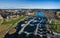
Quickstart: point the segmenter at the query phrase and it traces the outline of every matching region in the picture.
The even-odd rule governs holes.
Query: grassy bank
[[[4,21],[0,26],[0,31],[10,27],[11,25],[11,27],[17,22],[25,17],[26,16],[18,16],[20,17],[13,20],[8,21]]]
[[[54,32],[60,33],[60,21],[58,20],[53,20],[51,24],[51,28],[52,28]]]
[[[0,19],[0,26],[2,24],[3,20],[4,19]]]
[[[8,21],[4,21],[2,24],[2,25],[9,24],[13,24],[17,22],[19,20],[25,17],[26,16],[20,16],[20,17],[13,20]]]
[[[4,21],[0,27],[0,36],[3,37],[4,37],[5,33],[6,35],[6,32],[10,31],[8,32],[13,33],[17,30],[14,30],[16,29],[10,30],[16,26],[15,24],[19,21],[20,21],[26,17],[27,16],[19,16],[19,17],[9,21]]]

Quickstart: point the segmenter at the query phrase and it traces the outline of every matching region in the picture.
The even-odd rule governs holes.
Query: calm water
[[[21,28],[21,24],[25,23],[26,22],[23,21],[19,22],[16,28],[16,32],[14,34],[10,35],[7,33],[5,36],[5,38],[17,38],[21,35],[18,35],[18,31],[19,32]],[[41,24],[42,28],[43,26],[44,28],[47,21],[47,19],[43,13],[37,12],[36,11],[36,16],[40,17],[44,19],[46,19],[42,21]],[[30,28],[27,28],[30,26],[28,26],[25,30]],[[34,29],[36,28],[31,27]],[[34,31],[32,30],[31,30],[29,31]],[[23,37],[25,38],[26,37],[22,36]],[[23,33],[23,35],[24,35],[24,34]]]
[[[36,12],[36,16],[40,17],[44,17],[46,16],[42,13],[38,12]]]

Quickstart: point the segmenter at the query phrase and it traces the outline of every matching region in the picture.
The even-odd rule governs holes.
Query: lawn
[[[0,25],[3,21],[3,19],[0,19]]]
[[[20,17],[13,20],[8,21],[4,21],[0,26],[0,31],[8,28],[11,27],[17,22],[25,17],[26,16],[20,16]]]
[[[60,21],[58,20],[53,20],[51,24],[51,26],[54,32],[60,33]]]
[[[16,26],[14,24],[18,22],[19,21],[20,21],[26,17],[27,16],[21,16],[18,18],[13,19],[15,20],[5,21],[0,25],[0,36],[3,37],[4,37],[4,36],[9,29],[9,32],[10,34],[15,32],[15,29],[11,30],[11,29],[15,27],[12,26]]]
[[[1,22],[2,18],[1,20],[0,18],[0,24]]]
[[[22,19],[26,16],[21,16],[18,18],[14,18],[9,21],[5,21],[1,24],[3,25],[8,24],[13,24],[20,20],[21,19]]]

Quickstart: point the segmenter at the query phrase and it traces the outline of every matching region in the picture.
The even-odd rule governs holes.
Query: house
[[[27,11],[26,15],[30,16],[34,16],[35,14],[35,12]]]
[[[4,19],[3,18],[0,14],[0,19]]]
[[[60,12],[59,10],[56,14],[57,17],[60,18]]]

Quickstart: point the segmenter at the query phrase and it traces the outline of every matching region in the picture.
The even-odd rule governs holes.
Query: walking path
[[[59,34],[55,32],[52,33],[55,35],[60,35],[60,34]]]
[[[38,23],[34,34],[35,35],[37,35],[39,25]]]
[[[24,25],[22,29],[17,33],[20,34],[24,31],[24,29],[28,24],[31,24],[29,23],[35,19],[33,19],[31,20],[26,24]]]
[[[10,24],[12,25],[8,28],[4,30],[0,31],[0,35],[2,32],[4,33],[3,36],[0,37],[4,37],[5,34],[9,32],[8,31],[12,29],[17,26],[18,23],[26,18],[25,16],[25,18],[20,20],[16,23],[14,25]]]

